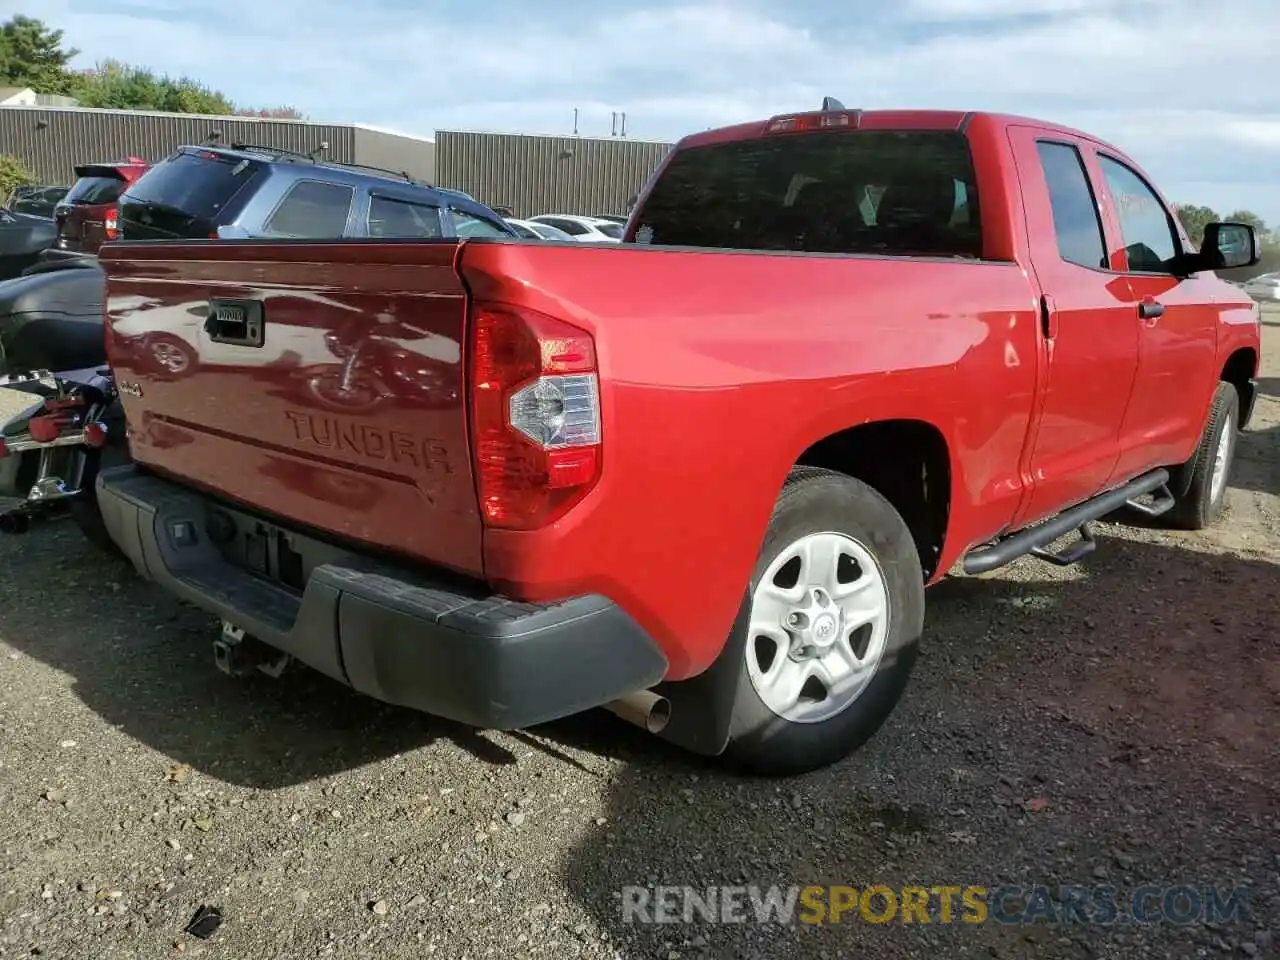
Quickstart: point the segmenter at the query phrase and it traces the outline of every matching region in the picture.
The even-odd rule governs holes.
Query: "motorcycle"
[[[129,462],[123,416],[109,370],[94,368],[56,373],[45,371],[11,374],[0,379],[0,534],[24,534],[35,520],[68,515],[91,543],[110,551],[115,550],[98,511],[94,486],[99,469]]]
[[[27,531],[35,520],[69,515],[90,541],[103,548],[115,551],[98,511],[94,486],[99,469],[129,461],[123,414],[105,356],[102,333],[100,272],[71,263],[46,267],[0,284],[0,533],[19,534]]]

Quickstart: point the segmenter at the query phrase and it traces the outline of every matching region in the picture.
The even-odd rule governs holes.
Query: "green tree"
[[[1177,204],[1175,208],[1177,216],[1191,240],[1198,248],[1203,241],[1205,228],[1210,223],[1221,219],[1217,213],[1212,208],[1190,204]]]
[[[1268,228],[1263,218],[1249,210],[1235,210],[1224,219],[1230,222],[1244,223],[1253,226],[1261,236],[1266,237],[1268,234]]]
[[[35,177],[20,159],[11,155],[0,155],[0,201],[9,198],[15,189],[21,185],[34,182]]]
[[[116,60],[105,60],[80,75],[77,97],[82,105],[88,107],[225,115],[233,113],[235,107],[227,97],[187,77],[175,79],[154,72],[146,68],[126,64]]]
[[[16,14],[0,26],[0,83],[6,86],[27,87],[41,94],[73,95],[76,84],[75,77],[67,71],[67,65],[80,51],[62,48],[63,31],[51,29],[40,20]]]

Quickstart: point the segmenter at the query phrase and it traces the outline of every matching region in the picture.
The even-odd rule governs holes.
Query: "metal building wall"
[[[436,175],[435,146],[433,142],[357,126],[354,130],[354,162],[406,173],[421,181],[434,184]]]
[[[39,107],[0,107],[0,153],[18,156],[42,182],[69,184],[75,181],[73,167],[79,163],[113,161],[132,155],[148,160],[160,160],[179,145],[203,142],[213,130],[220,130],[222,144],[238,141],[262,144],[310,153],[321,141],[329,142],[328,158],[346,162],[356,161],[354,132],[351,127],[306,122],[77,108]]]
[[[671,147],[670,143],[616,138],[552,137],[454,131],[436,131],[436,165],[439,185],[464,190],[488,205],[509,206],[517,216],[557,213],[588,215],[597,214],[627,214],[627,201],[637,192]]]

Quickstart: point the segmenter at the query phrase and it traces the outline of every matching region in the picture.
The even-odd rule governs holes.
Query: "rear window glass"
[[[91,205],[111,203],[117,200],[126,187],[125,180],[113,177],[83,177],[78,179],[64,199],[67,203]]]
[[[638,217],[636,239],[638,243],[737,249],[910,256],[981,257],[982,243],[976,181],[968,141],[962,133],[947,131],[854,131],[778,135],[745,141],[696,147],[678,152],[656,182]]]
[[[155,166],[128,189],[127,198],[131,202],[163,207],[207,224],[216,223],[225,206],[253,179],[261,166],[259,162],[219,156],[213,153],[199,154],[181,153]]]

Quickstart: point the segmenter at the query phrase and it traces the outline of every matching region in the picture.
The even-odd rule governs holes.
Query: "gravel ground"
[[[147,587],[122,564],[106,565],[69,527],[55,523],[3,544],[0,616],[0,957],[114,958],[493,957],[1110,957],[1277,956],[1280,922],[1280,541],[1280,312],[1268,316],[1264,395],[1241,447],[1228,518],[1212,533],[1193,536],[1104,524],[1098,553],[1070,572],[1026,560],[985,579],[952,579],[931,591],[927,642],[907,697],[883,731],[850,762],[786,783],[733,778],[599,712],[522,734],[484,734],[363,699],[305,670],[272,680],[229,681],[212,667],[210,619]],[[617,891],[629,884],[1013,884],[1195,884],[1245,888],[1248,914],[1235,922],[1178,926],[871,924],[855,918],[830,926],[623,924]],[[200,904],[220,907],[225,922],[208,941],[182,932]]]

